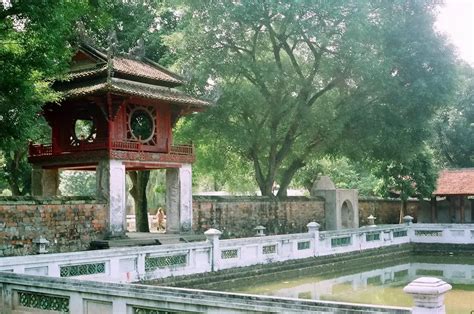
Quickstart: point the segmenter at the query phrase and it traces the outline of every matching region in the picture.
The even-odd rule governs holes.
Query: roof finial
[[[78,36],[81,41],[85,41],[87,40],[86,29],[84,24],[83,21],[80,20],[76,22],[76,29]]]
[[[117,36],[115,30],[112,29],[109,33],[108,37],[107,38],[108,45],[107,52],[107,81],[110,82],[113,74],[113,61],[114,55],[117,45]]]
[[[114,55],[117,47],[117,35],[115,31],[115,30],[112,29],[109,33],[107,39],[108,46],[107,50],[107,54],[109,58],[113,58]]]
[[[145,48],[144,41],[143,37],[141,37],[137,40],[137,44],[127,52],[130,57],[134,57],[140,59],[144,59],[145,55]]]

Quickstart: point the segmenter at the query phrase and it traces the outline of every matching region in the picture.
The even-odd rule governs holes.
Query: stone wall
[[[269,198],[259,197],[228,196],[224,197],[212,196],[193,196],[193,228],[195,232],[201,233],[212,227],[224,231],[224,238],[250,236],[255,234],[254,227],[258,225],[266,226],[268,234],[279,234],[305,232],[305,227],[308,222],[315,221],[321,224],[321,230],[325,230],[325,213],[324,200],[319,198],[290,197],[283,201],[277,201]],[[398,224],[401,202],[397,199],[359,198],[359,217],[360,227],[368,224],[367,218],[370,214],[376,217],[375,224]],[[405,215],[410,215],[415,218],[414,222],[431,223],[431,206],[429,201],[413,199],[408,201]],[[460,222],[459,213],[456,211],[456,220],[452,221],[448,215],[450,203],[446,200],[437,202],[438,214],[438,222],[443,223]],[[473,221],[471,213],[474,201],[466,201],[466,222]]]
[[[193,201],[193,228],[195,232],[201,233],[210,228],[216,228],[223,232],[223,238],[232,237],[243,237],[255,235],[255,230],[252,229],[261,224],[267,228],[266,233],[272,234],[298,233],[307,231],[306,225],[312,221],[318,221],[324,229],[324,201],[318,198],[290,197],[282,201],[277,201],[270,198],[262,197],[238,197],[194,196]]]
[[[389,224],[398,223],[401,202],[397,199],[380,199],[376,198],[372,199],[366,198],[361,198],[359,201],[359,209],[360,225],[362,226],[367,224],[367,217],[371,214],[376,217],[376,224]],[[422,200],[412,199],[407,202],[407,209],[405,215],[409,215],[415,218],[413,222],[424,223],[431,223],[431,205],[429,200]],[[450,217],[449,207],[459,208],[459,204],[450,204],[449,200],[445,199],[437,200],[437,222],[442,223],[460,223],[461,219],[459,209],[452,210],[451,214],[455,217]],[[474,214],[474,200],[465,200],[465,223],[474,222],[473,212]]]
[[[371,215],[376,217],[375,224],[394,224],[399,223],[399,213],[401,205],[400,200],[396,199],[363,198],[359,198],[359,210],[360,226],[367,225],[367,217]],[[408,200],[405,215],[409,215],[415,218],[413,222],[417,222],[420,215],[424,217],[424,212],[426,211],[430,213],[430,204],[428,201]],[[431,213],[429,217],[431,219]]]
[[[48,252],[63,252],[84,250],[88,248],[90,241],[102,238],[106,230],[106,220],[107,204],[90,199],[43,199],[23,198],[19,199],[11,198],[0,198],[0,256],[8,256],[34,254],[36,250],[33,240],[42,236],[49,241]]]

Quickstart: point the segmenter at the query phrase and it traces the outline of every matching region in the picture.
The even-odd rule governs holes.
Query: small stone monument
[[[370,226],[375,226],[375,223],[376,217],[374,217],[371,213],[371,215],[367,217],[369,227]]]
[[[40,237],[33,240],[33,242],[36,246],[36,252],[39,254],[43,254],[48,253],[46,247],[49,243],[49,241],[45,238],[42,236],[40,236]]]
[[[265,232],[266,228],[264,226],[260,225],[257,226],[253,229],[256,230],[256,234],[254,235],[259,236],[265,236],[264,230]]]
[[[407,215],[403,217],[403,221],[406,223],[404,224],[411,225],[414,219],[412,216],[408,215]]]

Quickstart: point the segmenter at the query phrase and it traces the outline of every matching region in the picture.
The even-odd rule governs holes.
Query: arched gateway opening
[[[340,210],[341,212],[341,224],[343,229],[352,228],[354,227],[354,212],[352,204],[349,200],[345,200],[342,205]]]

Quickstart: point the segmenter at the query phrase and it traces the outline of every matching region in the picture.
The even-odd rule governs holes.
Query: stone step
[[[123,238],[118,238],[103,240],[92,241],[90,244],[90,250],[123,247],[145,246],[152,245],[159,245],[174,244],[192,242],[205,241],[205,235],[183,234],[175,234],[153,233],[129,233]]]

